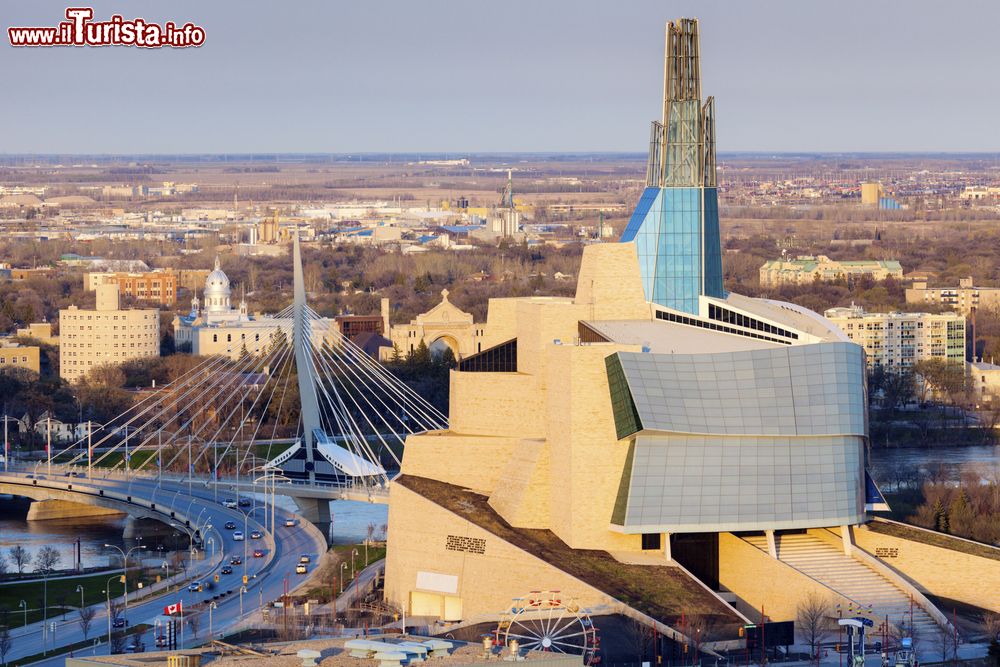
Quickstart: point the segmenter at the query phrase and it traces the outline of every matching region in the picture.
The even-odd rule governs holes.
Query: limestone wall
[[[497,488],[499,480],[512,457],[519,440],[515,437],[497,437],[477,435],[462,435],[447,431],[407,436],[402,468],[403,474],[430,478],[490,494]]]
[[[586,607],[620,606],[614,599],[437,505],[399,484],[393,484],[390,491],[389,531],[389,547],[386,564],[385,594],[388,601],[410,611],[411,592],[460,597],[463,619],[497,614],[510,606],[513,599],[534,590],[558,590]],[[418,588],[418,577],[425,583],[439,581],[433,588]],[[448,582],[454,582],[454,589],[449,589]]]
[[[450,384],[451,402],[449,418],[450,431],[457,434],[496,436],[515,436],[521,438],[543,437],[544,432],[543,412],[544,406],[543,397],[538,394],[534,378],[520,373],[500,373],[458,372],[452,371]]]
[[[641,536],[612,532],[609,527],[628,450],[627,444],[617,441],[604,358],[623,346],[602,345],[552,346],[549,356],[549,382],[553,389],[549,394],[548,432],[551,449],[551,484],[552,530],[571,547],[615,551],[641,550]]]
[[[884,534],[869,530],[865,525],[854,531],[855,545],[877,558],[891,568],[913,581],[917,588],[933,595],[948,598],[994,611],[1000,613],[1000,560],[993,560]]]
[[[594,320],[633,319],[648,319],[651,315],[650,308],[645,299],[635,243],[612,243],[585,246],[582,258],[575,301],[579,304],[588,304],[592,311],[580,319]]]
[[[848,606],[851,601],[813,579],[786,564],[772,558],[766,553],[730,533],[719,533],[719,579],[721,585],[739,597],[750,609],[760,610],[762,606],[767,617],[776,621],[795,620],[798,604],[812,593],[829,602],[831,608],[838,603]]]

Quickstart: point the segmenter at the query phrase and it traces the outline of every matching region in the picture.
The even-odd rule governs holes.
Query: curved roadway
[[[241,566],[233,566],[233,574],[219,575],[220,581],[212,591],[188,592],[186,585],[176,592],[158,595],[154,599],[128,604],[128,626],[144,623],[152,625],[167,604],[183,603],[185,618],[182,648],[206,642],[209,636],[209,612],[204,610],[196,639],[186,621],[190,613],[205,607],[205,600],[220,592],[233,591],[216,600],[217,607],[212,611],[212,630],[216,636],[241,619],[239,594],[244,568],[249,580],[248,591],[243,597],[243,613],[247,614],[280,597],[287,586],[290,591],[302,576],[294,574],[295,566],[302,554],[310,555],[314,566],[327,548],[316,532],[299,526],[285,527],[285,520],[297,516],[277,506],[275,533],[273,540],[264,527],[263,510],[252,511],[246,522],[245,541],[233,541],[233,531],[223,528],[228,521],[236,522],[237,530],[244,531],[245,515],[241,510],[226,508],[213,500],[213,489],[203,483],[194,483],[189,496],[187,484],[168,483],[158,486],[155,478],[136,477],[130,480],[51,476],[43,474],[28,478],[28,473],[0,473],[0,482],[6,487],[21,485],[64,489],[72,483],[73,492],[95,496],[103,489],[107,497],[132,497],[134,503],[146,510],[150,503],[169,513],[161,519],[170,524],[169,514],[172,509],[192,518],[192,525],[212,524],[211,536],[203,536],[206,558],[190,566],[188,575],[201,581],[209,581],[233,555],[246,556]],[[12,629],[13,646],[7,657],[8,661],[39,652],[42,646],[41,623],[35,623],[24,629]],[[84,639],[77,615],[69,614],[66,619],[58,621],[54,639],[57,645],[64,646]],[[107,653],[107,612],[105,603],[100,603],[88,635],[91,640],[103,636],[105,643],[97,647],[97,654]],[[154,630],[149,630],[144,636],[147,651],[154,650]],[[214,538],[214,548],[222,551],[222,558],[213,560],[209,538]],[[248,533],[254,530],[264,532],[264,539],[250,541]],[[253,558],[254,548],[265,550],[265,558]],[[219,498],[237,497],[227,490],[224,495],[220,487]],[[94,649],[83,649],[79,655],[91,655]],[[50,662],[62,665],[63,656]]]

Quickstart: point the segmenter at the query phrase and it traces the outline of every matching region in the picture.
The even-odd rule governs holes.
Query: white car
[[[244,539],[244,535],[242,531],[236,531],[232,534],[234,541],[243,541]]]
[[[221,504],[225,507],[231,509],[235,509],[239,506],[236,501],[232,499],[224,499]]]
[[[296,519],[292,518],[288,518],[287,520],[286,518],[284,525],[287,527],[294,527],[298,524],[297,523]]]

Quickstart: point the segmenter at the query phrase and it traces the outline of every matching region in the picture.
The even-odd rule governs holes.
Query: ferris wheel
[[[513,642],[520,649],[582,655],[584,664],[595,665],[600,661],[598,633],[587,610],[582,608],[570,597],[564,596],[558,591],[532,591],[524,596],[513,599],[510,609],[502,614],[495,633],[497,644],[510,648]]]

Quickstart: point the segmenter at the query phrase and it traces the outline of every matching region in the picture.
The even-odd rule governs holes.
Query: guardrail
[[[10,470],[36,474],[48,474],[47,470],[51,468],[54,474],[76,473],[79,477],[89,479],[114,479],[128,481],[133,479],[162,480],[209,484],[216,482],[223,485],[252,485],[252,482],[230,478],[215,480],[211,475],[153,471],[144,469],[126,471],[119,469],[91,467],[80,465],[39,461],[29,464],[22,461],[12,465]],[[311,482],[304,480],[285,479],[278,482],[277,487],[311,487],[331,489],[348,492],[371,493],[376,495],[388,491],[379,485],[368,485],[361,483],[321,481]]]

